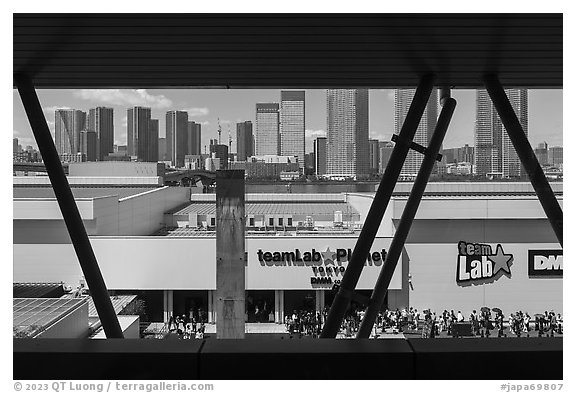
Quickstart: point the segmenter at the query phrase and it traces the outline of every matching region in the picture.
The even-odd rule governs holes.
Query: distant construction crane
[[[218,144],[221,144],[221,133],[222,131],[219,119],[219,117],[217,118],[218,126]]]
[[[231,135],[230,124],[228,124],[228,137],[229,147],[228,151],[230,154],[231,150],[232,140]]]

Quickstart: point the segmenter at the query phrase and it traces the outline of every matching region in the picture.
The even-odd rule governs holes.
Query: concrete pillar
[[[325,298],[325,291],[321,290],[316,290],[315,293],[316,297],[315,306],[316,312],[320,312],[322,314],[323,308],[324,310]]]
[[[213,305],[214,299],[214,291],[209,289],[208,294],[208,323],[213,323],[215,322],[214,309],[214,303]]]
[[[284,323],[284,291],[282,290],[275,290],[275,322],[280,324]]]
[[[163,293],[163,311],[164,309],[163,315],[164,323],[168,323],[171,316],[173,316],[173,290],[164,290]]]
[[[216,174],[216,292],[216,330],[218,339],[245,338],[245,213],[244,170],[218,170]]]

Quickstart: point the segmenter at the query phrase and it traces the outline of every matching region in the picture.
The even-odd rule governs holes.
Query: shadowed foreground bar
[[[475,379],[483,380],[502,379],[559,380],[563,378],[562,338],[490,338],[486,339],[434,339],[338,340],[334,339],[310,340],[235,339],[221,340],[133,340],[14,339],[13,366],[15,379],[180,379],[253,380],[280,379]]]

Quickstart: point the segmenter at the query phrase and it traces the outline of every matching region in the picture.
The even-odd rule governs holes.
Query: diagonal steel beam
[[[321,334],[321,338],[335,338],[350,302],[364,266],[368,254],[372,245],[407,155],[433,88],[435,76],[431,74],[427,74],[421,79],[408,112],[396,143],[365,221],[342,280],[339,290],[334,299]]]
[[[530,180],[550,223],[561,246],[563,246],[563,212],[539,163],[524,131],[497,76],[491,74],[485,76],[484,81],[487,91],[495,107],[523,166],[528,174]]]
[[[14,79],[49,177],[69,234],[104,330],[107,338],[123,338],[123,334],[109,296],[108,292],[83,223],[71,190],[61,164],[60,160],[33,84],[27,76],[20,74],[14,75]]]
[[[381,271],[371,296],[370,301],[355,338],[368,338],[384,301],[392,277],[403,249],[430,175],[433,169],[436,157],[440,149],[456,106],[456,101],[452,98],[444,98],[443,107],[440,114],[432,137],[428,146],[422,163],[408,199]]]

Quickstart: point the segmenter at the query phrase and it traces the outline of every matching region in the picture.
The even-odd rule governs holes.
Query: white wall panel
[[[527,311],[532,315],[550,310],[562,313],[563,298],[562,293],[562,278],[528,278],[528,250],[547,249],[559,249],[558,244],[542,243],[519,244],[502,243],[504,253],[513,255],[514,259],[510,266],[510,276],[503,275],[495,281],[479,284],[459,285],[456,280],[458,256],[458,244],[453,244],[408,244],[406,247],[409,258],[409,266],[413,287],[410,291],[410,305],[420,310],[430,308],[438,314],[445,309],[463,312],[466,318],[473,309],[479,310],[483,306],[501,308],[507,318],[511,312]],[[495,252],[496,243],[489,243]]]

